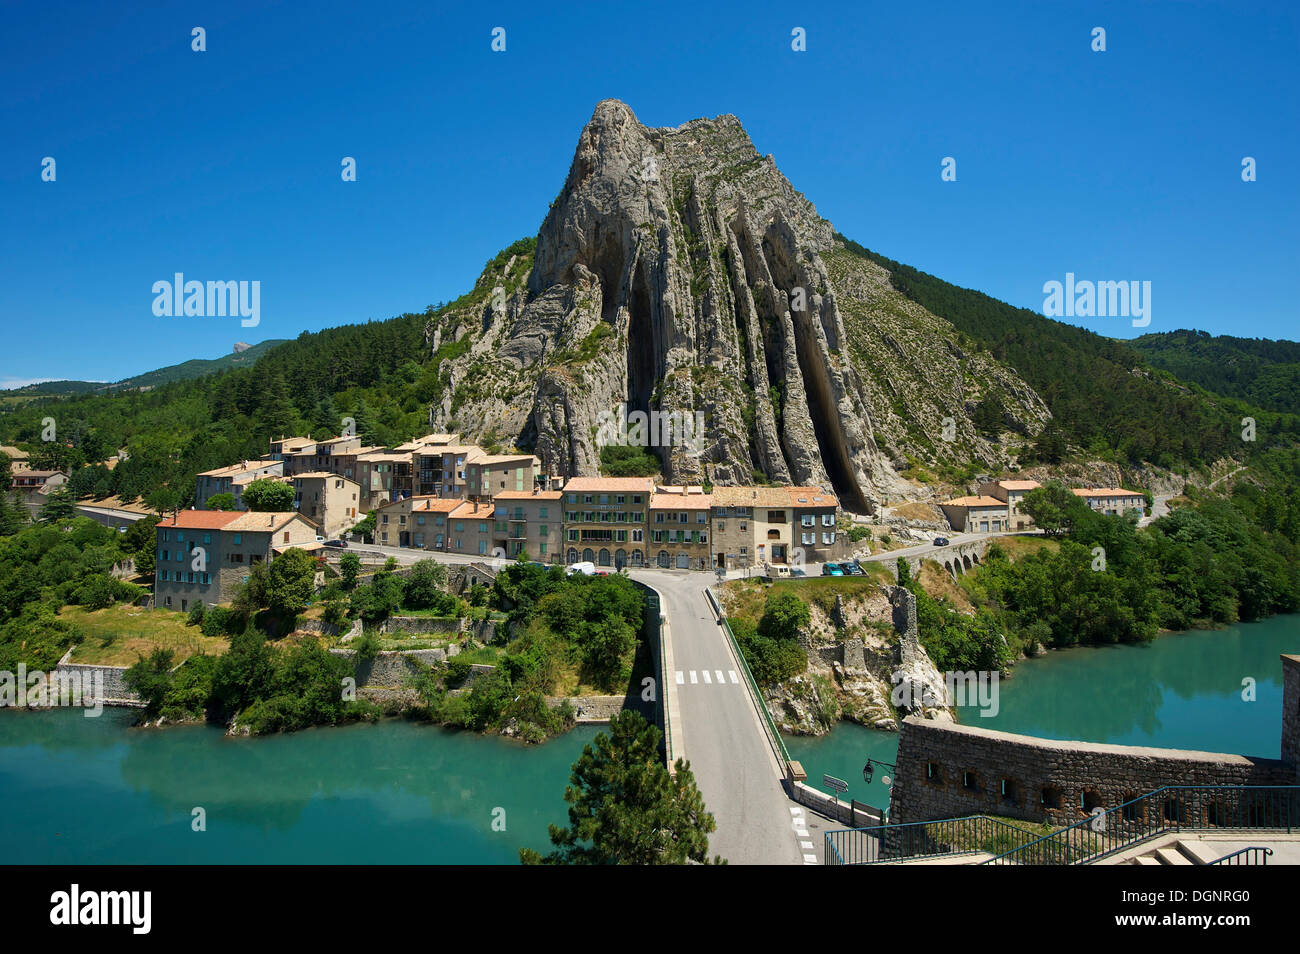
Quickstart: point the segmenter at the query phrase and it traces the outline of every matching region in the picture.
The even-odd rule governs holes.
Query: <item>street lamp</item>
[[[877,765],[894,770],[896,773],[896,765],[872,758],[868,758],[866,763],[863,768],[862,772],[864,780],[868,784],[872,781],[874,773],[874,767]],[[891,785],[891,780],[890,776],[882,774],[881,782],[887,786]]]

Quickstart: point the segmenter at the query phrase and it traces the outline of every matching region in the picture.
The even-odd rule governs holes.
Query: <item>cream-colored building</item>
[[[1125,515],[1135,512],[1139,517],[1144,515],[1145,507],[1145,496],[1142,492],[1127,490],[1120,488],[1074,488],[1072,493],[1084,500],[1091,509],[1109,515]]]
[[[1021,530],[1033,527],[1033,518],[1019,509],[1025,495],[1032,490],[1040,488],[1041,484],[1035,480],[1022,480],[998,479],[982,484],[979,488],[979,495],[992,497],[1005,503],[1007,508],[1007,518],[1009,529]]]
[[[357,482],[336,473],[324,472],[307,472],[297,474],[291,478],[295,493],[294,508],[321,527],[321,534],[328,539],[335,539],[347,532],[365,515],[360,512],[360,488]]]
[[[528,491],[503,491],[494,495],[494,549],[500,547],[510,559],[525,553],[536,562],[559,563],[564,560],[562,491],[545,491],[535,488]]]
[[[1006,502],[989,495],[965,496],[944,501],[939,505],[954,531],[972,533],[1001,532],[1009,529],[1008,507]]]
[[[606,478],[574,477],[562,488],[566,563],[590,562],[602,567],[647,566],[647,518],[650,498],[654,491],[654,481],[650,478]]]
[[[514,455],[492,455],[484,454],[467,460],[464,467],[465,477],[465,492],[468,498],[490,503],[497,494],[505,492],[530,492],[535,484],[540,461],[536,456],[528,454]]]
[[[711,564],[711,538],[709,518],[712,498],[697,486],[665,486],[657,489],[650,499],[648,522],[649,535],[648,556],[653,565],[683,569],[707,569]]]
[[[242,498],[243,489],[251,482],[258,479],[274,479],[282,476],[285,466],[284,461],[262,459],[250,461],[242,461],[238,464],[202,472],[197,475],[195,505],[197,509],[206,509],[209,498],[222,493],[229,493],[234,496],[236,510],[247,510]]]

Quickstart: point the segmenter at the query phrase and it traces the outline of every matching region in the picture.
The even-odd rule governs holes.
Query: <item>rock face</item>
[[[946,683],[925,650],[920,644],[915,595],[902,586],[890,586],[887,592],[893,611],[894,626],[899,636],[896,659],[897,667],[893,675],[892,701],[902,716],[917,715],[941,721],[952,721],[951,711],[946,707],[947,695]]]
[[[1029,435],[1047,419],[1046,407],[1028,385],[987,355],[961,348],[951,326],[895,293],[883,268],[849,252],[826,220],[753,145],[735,116],[693,121],[677,128],[647,129],[622,102],[599,103],[581,136],[566,182],[540,228],[531,264],[521,255],[484,275],[464,306],[435,315],[425,335],[433,352],[468,337],[470,346],[446,360],[444,397],[430,412],[434,426],[531,447],[553,474],[599,474],[599,443],[611,416],[642,412],[702,426],[699,433],[650,434],[667,482],[750,483],[757,469],[773,481],[833,488],[846,509],[873,513],[882,495],[913,492],[891,463],[911,455],[932,461],[998,458],[994,446],[976,434],[968,416],[989,388],[999,393],[1010,428]]]

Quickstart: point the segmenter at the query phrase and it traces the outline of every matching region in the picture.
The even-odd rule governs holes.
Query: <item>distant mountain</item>
[[[1211,335],[1203,331],[1179,330],[1174,332],[1143,335],[1128,342],[1128,346],[1142,354],[1151,365],[1168,371],[1183,380],[1224,396],[1240,398],[1262,408],[1284,413],[1300,413],[1300,342]]]
[[[285,339],[272,339],[250,346],[240,341],[233,352],[214,359],[193,359],[174,365],[150,371],[113,383],[66,380],[42,382],[0,392],[0,400],[14,405],[45,397],[55,397],[127,390],[149,389],[172,382],[192,379],[235,368],[250,366],[274,347],[284,343]]]

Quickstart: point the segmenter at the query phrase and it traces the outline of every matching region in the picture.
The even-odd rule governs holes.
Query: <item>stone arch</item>
[[[593,550],[590,548],[585,548],[583,551],[582,558],[584,562],[594,563],[595,557]]]
[[[614,555],[615,567],[620,569],[627,565],[628,557],[626,550],[622,548],[616,550]]]
[[[1005,777],[1000,780],[999,789],[1001,802],[1008,805],[1018,806],[1021,798],[1021,787],[1019,782],[1013,778],[1009,777]]]
[[[963,566],[964,571],[969,571],[972,567],[971,559],[969,555],[963,555],[961,558]]]
[[[600,566],[611,566],[611,556],[610,552],[607,548],[603,548],[598,552],[597,564]]]
[[[1063,810],[1065,802],[1064,791],[1058,786],[1050,784],[1043,786],[1040,795],[1041,803],[1046,810],[1051,811],[1059,811]]]
[[[1080,805],[1082,810],[1085,815],[1090,815],[1097,809],[1104,809],[1105,807],[1102,797],[1096,790],[1090,789],[1082,791]]]
[[[670,564],[670,559],[668,551],[662,550],[657,553],[657,562],[659,567],[664,568],[668,568]]]
[[[983,790],[979,774],[974,769],[967,769],[962,772],[961,783],[963,790],[972,793],[979,793]]]
[[[576,548],[569,548],[567,552],[567,563],[572,564],[579,562],[579,555]]]

